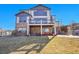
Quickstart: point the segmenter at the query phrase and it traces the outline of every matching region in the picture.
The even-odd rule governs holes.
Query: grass
[[[21,36],[17,37],[0,37],[0,54],[2,54],[6,53],[6,54],[16,50],[17,49],[25,45],[29,45],[27,46],[34,44],[34,43],[37,44],[41,44],[49,42],[48,41],[48,37],[42,36],[43,37],[37,36],[28,36],[30,37],[24,36]],[[29,50],[30,50],[30,49],[29,48]]]
[[[22,46],[25,45],[27,40],[25,39],[28,37],[0,37],[0,55],[2,52],[2,54],[11,52],[12,51],[17,48]]]
[[[0,37],[0,53],[9,53],[13,51],[17,48],[22,47],[26,45],[30,47],[30,45],[36,44],[36,45],[37,47],[33,48],[35,47],[34,46],[30,48],[29,49],[30,53],[29,51],[30,54],[34,53],[35,54],[38,52],[38,53],[39,54],[79,54],[79,39],[77,38],[71,38],[61,37],[57,37],[57,36],[53,38],[52,37],[53,36],[47,36],[49,37],[45,36],[47,37],[41,36],[43,37],[38,36],[34,37],[35,36],[25,37],[27,36],[23,37],[24,36],[20,37]],[[44,48],[41,49],[36,50],[35,52],[34,48],[35,49],[38,47],[37,45],[39,44],[42,45],[40,46]],[[28,50],[25,50],[25,52],[28,52]],[[41,51],[39,53],[38,51],[39,50]],[[24,53],[22,50],[21,54],[23,52]],[[51,37],[52,39],[50,40]]]
[[[56,37],[50,41],[41,51],[40,53],[43,54],[78,54],[79,52],[79,39],[77,38],[70,38],[60,37]]]

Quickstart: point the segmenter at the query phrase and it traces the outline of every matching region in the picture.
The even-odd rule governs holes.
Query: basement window
[[[26,28],[19,28],[18,31],[24,33],[26,32]]]

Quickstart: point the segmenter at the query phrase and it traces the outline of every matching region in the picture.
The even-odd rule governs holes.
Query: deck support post
[[[29,33],[29,25],[27,25],[27,35],[31,35]]]
[[[30,29],[29,24],[29,16],[27,19],[27,35],[31,35],[29,33],[29,27]]]
[[[42,19],[41,21],[41,36],[42,34]]]
[[[42,34],[42,24],[41,26],[41,36]]]

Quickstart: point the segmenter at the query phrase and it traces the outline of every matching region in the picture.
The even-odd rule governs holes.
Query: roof
[[[28,16],[32,16],[30,14],[25,11],[21,11],[15,15],[17,16],[23,13],[27,14]]]
[[[79,23],[74,23],[71,25],[79,25]]]
[[[32,8],[29,9],[31,10],[40,9],[44,9],[49,10],[51,9],[41,4],[38,4],[38,5]]]
[[[5,30],[0,29],[0,32],[5,32]]]
[[[42,9],[50,10],[51,9],[41,4],[38,4],[38,5],[34,7],[27,10],[22,10],[18,13],[15,15],[17,16],[22,13],[26,13],[29,17],[30,16],[32,15],[27,12],[30,10]]]

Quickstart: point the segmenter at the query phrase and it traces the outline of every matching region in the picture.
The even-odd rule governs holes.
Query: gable
[[[16,16],[26,15],[27,16],[32,16],[30,14],[24,11],[22,11],[18,13],[17,12]]]
[[[39,10],[37,9],[45,10],[49,10],[51,9],[47,7],[40,4],[36,6],[30,9],[33,10]]]

